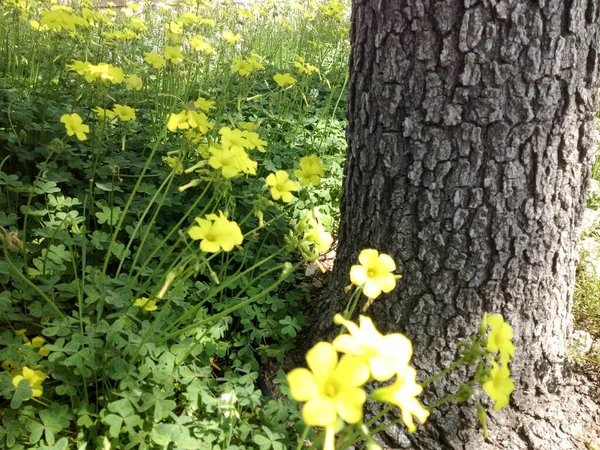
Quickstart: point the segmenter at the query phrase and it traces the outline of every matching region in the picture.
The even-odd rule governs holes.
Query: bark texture
[[[394,292],[377,300],[369,312],[382,332],[402,331],[414,341],[414,364],[423,380],[451,363],[457,356],[457,340],[475,332],[484,311],[502,314],[513,327],[517,354],[511,368],[517,386],[509,407],[491,415],[489,440],[483,441],[472,403],[469,407],[449,406],[434,414],[422,433],[407,438],[400,429],[390,429],[387,438],[394,448],[461,449],[510,448],[561,449],[582,448],[590,411],[598,408],[591,399],[570,393],[571,378],[565,359],[565,344],[571,325],[572,291],[577,260],[577,241],[594,150],[594,121],[598,74],[599,0],[354,0],[351,39],[348,142],[338,255],[329,291],[342,292],[360,249],[373,247],[393,256],[403,277]],[[313,334],[327,336],[333,314],[343,309],[343,299],[333,296],[334,301],[315,307]],[[464,372],[435,383],[424,396],[426,403],[452,392],[468,373]],[[578,421],[561,412],[570,401],[578,401]]]

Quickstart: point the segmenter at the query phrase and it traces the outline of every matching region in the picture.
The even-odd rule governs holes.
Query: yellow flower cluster
[[[299,73],[304,74],[310,75],[314,72],[318,73],[320,72],[318,68],[310,64],[305,62],[305,59],[297,55],[296,54],[294,64]]]
[[[64,30],[71,31],[75,31],[77,27],[84,27],[88,26],[88,22],[84,18],[72,13],[72,9],[69,7],[55,5],[49,10],[41,11],[40,25],[46,29],[59,32]]]
[[[256,175],[257,162],[250,159],[246,151],[242,148],[238,146],[233,146],[229,147],[217,144],[213,144],[208,147],[209,155],[208,164],[215,169],[220,169],[224,178],[229,179],[234,178],[242,174],[251,175]]]
[[[263,70],[264,66],[259,60],[261,57],[255,54],[250,57],[246,57],[245,59],[240,58],[236,58],[236,59],[232,68],[233,72],[238,73],[242,76],[247,76],[251,73],[257,70]]]
[[[156,69],[160,69],[166,65],[166,61],[157,51],[154,51],[150,52],[145,52],[144,55],[144,60],[154,68]]]
[[[42,397],[43,392],[42,382],[47,378],[47,374],[45,374],[41,371],[32,369],[26,366],[19,372],[15,372],[16,374],[12,376],[12,383],[16,389],[22,381],[25,380],[32,393],[32,397]]]
[[[87,82],[91,83],[97,80],[118,84],[124,82],[124,74],[122,69],[107,63],[92,64],[86,61],[75,60],[73,63],[67,66],[70,70],[74,71],[78,74],[84,76]]]
[[[235,221],[229,221],[223,212],[219,211],[219,215],[213,214],[209,214],[204,218],[199,217],[195,218],[197,225],[191,227],[188,231],[188,235],[194,240],[200,240],[200,247],[201,251],[209,253],[215,253],[222,249],[223,251],[228,252],[232,250],[234,246],[241,245],[243,241],[243,235],[239,226]]]
[[[515,345],[512,343],[513,333],[510,325],[506,323],[501,315],[489,315],[485,314],[482,325],[485,329],[489,326],[492,330],[488,332],[486,343],[487,350],[491,353],[497,353],[500,367],[496,361],[491,362],[490,378],[483,383],[483,389],[494,401],[494,409],[498,410],[509,404],[509,398],[514,389],[514,382],[510,377],[510,371],[507,365],[513,357],[515,352]]]
[[[203,135],[215,126],[212,123],[208,121],[208,117],[203,113],[192,110],[184,110],[178,113],[171,113],[168,120],[167,125],[168,131],[175,132],[178,130],[197,130]]]
[[[189,39],[189,45],[197,51],[204,54],[209,55],[215,51],[210,44],[206,42],[202,36],[197,35]]]
[[[229,127],[223,127],[219,130],[220,138],[220,144],[212,144],[207,148],[208,154],[208,164],[215,169],[220,169],[223,176],[228,179],[236,177],[242,174],[251,175],[256,175],[257,162],[251,159],[248,155],[247,151],[255,149],[262,152],[266,151],[264,146],[267,145],[267,141],[261,139],[259,134],[253,131],[245,130],[233,129]],[[204,105],[212,107],[212,105],[206,104]]]
[[[333,321],[346,327],[350,334],[338,336],[332,343],[320,342],[307,352],[306,359],[309,369],[298,368],[291,371],[287,377],[292,398],[298,401],[306,402],[302,409],[302,418],[307,425],[325,427],[326,433],[324,450],[334,450],[335,429],[338,417],[350,424],[359,423],[363,417],[363,406],[367,398],[366,393],[362,387],[371,377],[379,381],[386,381],[395,376],[397,380],[390,386],[374,390],[371,395],[374,400],[389,402],[401,408],[403,422],[412,433],[416,428],[413,420],[414,416],[423,424],[430,413],[421,406],[416,397],[423,390],[416,382],[416,371],[408,365],[412,354],[412,345],[406,337],[400,334],[381,335],[368,317],[360,316],[360,326],[344,319],[340,315],[336,315]],[[345,354],[339,359],[338,352]]]
[[[9,360],[4,360],[0,366],[3,369],[10,372],[12,379],[12,383],[16,389],[24,379],[32,392],[32,397],[40,397],[43,393],[42,383],[48,376],[41,371],[32,369],[26,366],[18,368],[16,364]],[[44,338],[40,336],[36,336],[30,341],[25,335],[26,329],[15,331],[15,335],[22,335],[24,341],[24,345],[29,347],[34,350],[37,350],[37,354],[42,357],[46,357],[50,354],[50,350],[44,346],[45,342]],[[22,400],[27,400],[27,397]]]
[[[115,104],[112,110],[105,109],[98,106],[92,109],[99,117],[101,119],[108,119],[110,120],[116,118],[123,122],[137,119],[136,118],[135,109],[128,106],[127,105]]]
[[[298,227],[299,231],[304,231],[304,235],[303,239],[304,241],[314,245],[316,254],[318,255],[328,251],[333,243],[333,238],[331,234],[325,230],[323,224],[316,218],[312,212],[308,212],[305,218],[300,223]]]
[[[222,38],[225,40],[231,45],[235,45],[240,38],[242,36],[239,34],[235,34],[229,30],[223,31]]]
[[[300,169],[294,171],[294,173],[298,178],[300,182],[300,186],[307,186],[311,184],[315,186],[319,186],[321,180],[320,176],[324,176],[324,167],[321,163],[319,157],[315,155],[304,157],[300,159]]]

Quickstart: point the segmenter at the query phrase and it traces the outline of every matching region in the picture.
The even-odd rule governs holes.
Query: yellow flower
[[[143,19],[139,17],[133,17],[130,22],[131,26],[137,31],[140,32],[146,30],[147,28],[145,24]]]
[[[88,61],[84,62],[79,60],[74,60],[72,64],[66,66],[70,70],[74,71],[79,75],[84,75],[89,69],[91,65]]]
[[[380,254],[376,249],[363,249],[358,258],[361,265],[352,265],[350,273],[350,278],[352,283],[363,288],[363,292],[368,298],[373,299],[377,298],[382,292],[389,293],[396,287],[396,277],[392,272],[397,268],[394,261],[388,254]]]
[[[214,127],[214,124],[210,123],[207,116],[203,113],[199,113],[192,110],[187,110],[187,120],[191,128],[197,129],[204,134]]]
[[[50,354],[50,350],[46,347],[42,345],[45,343],[45,339],[43,337],[37,336],[38,337],[34,337],[31,341],[26,342],[25,345],[30,346],[33,350],[38,349],[37,353],[41,356],[47,356]]]
[[[359,423],[363,417],[363,406],[367,396],[361,387],[369,378],[369,371],[365,362],[350,355],[344,355],[338,362],[338,356],[332,344],[325,342],[320,342],[307,352],[306,358],[309,368],[297,368],[290,371],[287,377],[292,398],[298,401],[306,402],[302,409],[302,416],[305,423],[310,426],[322,426],[326,427],[325,450],[334,450],[334,444],[335,426],[338,416],[348,423],[353,424]]]
[[[164,58],[174,64],[178,64],[182,62],[183,62],[183,56],[180,48],[171,46],[166,46],[164,52]]]
[[[174,156],[163,156],[161,159],[171,168],[174,170],[177,175],[180,175],[184,173],[184,168],[178,157]]]
[[[313,72],[317,72],[318,73],[320,72],[318,68],[310,64],[305,62],[304,58],[300,57],[301,56],[296,55],[295,60],[295,66],[300,74],[304,73],[309,75]]]
[[[252,54],[252,57],[248,57],[246,58],[246,62],[252,66],[253,70],[260,70],[264,69],[264,65],[258,60],[264,58],[259,55],[255,54]]]
[[[145,56],[144,59],[148,64],[152,65],[155,69],[159,69],[165,66],[166,64],[166,60],[162,57],[155,51],[153,51],[149,53],[144,53]]]
[[[175,34],[181,34],[183,30],[181,26],[181,25],[175,22],[170,22],[167,27],[169,31]]]
[[[225,148],[215,145],[211,145],[209,148],[210,156],[208,160],[208,164],[215,169],[221,169],[223,176],[228,179],[233,178],[242,173],[253,175],[256,174],[257,163],[249,158],[246,152],[243,148]]]
[[[331,234],[325,230],[322,224],[313,216],[312,212],[309,212],[305,220],[303,220],[304,224],[300,224],[303,228],[307,222],[310,226],[310,229],[304,234],[304,240],[311,242],[315,244],[317,253],[320,254],[329,250],[333,242],[333,238]]]
[[[423,424],[429,416],[429,411],[423,408],[416,398],[422,391],[422,387],[416,383],[416,372],[414,368],[408,366],[398,373],[395,381],[392,385],[374,390],[370,396],[377,401],[384,402],[388,402],[397,406],[401,409],[401,417],[410,432],[417,430],[413,420],[413,415]]]
[[[242,76],[246,76],[251,73],[254,69],[252,65],[246,61],[239,58],[235,58],[234,64],[232,68],[233,72],[239,73]]]
[[[228,127],[223,127],[218,131],[221,136],[221,145],[225,148],[236,150],[244,150],[250,147],[250,144],[247,139],[244,133],[240,130],[236,129],[232,129]]]
[[[207,55],[209,55],[214,51],[211,45],[204,40],[201,36],[195,36],[189,40],[189,43],[196,51],[201,52]]]
[[[388,381],[394,374],[406,369],[412,355],[412,342],[402,334],[396,333],[384,336],[380,334],[369,317],[359,315],[359,321],[360,327],[350,321],[345,320],[339,313],[334,316],[334,323],[345,326],[350,334],[344,334],[337,337],[333,342],[333,346],[337,351],[357,356],[368,363],[373,378],[379,381]]]
[[[0,366],[3,370],[8,371],[10,372],[16,368],[16,364],[9,360],[4,360]]]
[[[131,74],[133,75],[128,76],[125,81],[126,82],[126,86],[128,89],[137,90],[141,90],[143,86],[143,82],[141,78],[137,75],[135,74]]]
[[[266,181],[266,185],[271,187],[270,191],[273,199],[278,201],[281,197],[281,200],[286,203],[291,202],[294,197],[292,193],[298,189],[296,183],[290,180],[287,172],[279,169],[278,171],[267,176]]]
[[[140,298],[135,300],[134,306],[140,307],[141,308],[145,311],[149,312],[152,311],[157,310],[156,300],[150,300],[150,299],[146,297],[142,297]]]
[[[102,119],[108,118],[109,120],[114,118],[115,117],[115,113],[113,111],[102,108],[98,106],[94,108],[93,107],[92,111],[96,112],[101,120]]]
[[[227,30],[223,32],[222,37],[231,45],[235,45],[240,38],[240,34],[233,34],[231,31]]]
[[[114,36],[118,39],[123,41],[136,38],[138,36],[137,35],[133,30],[129,29],[125,29],[124,31],[120,31],[120,30],[115,31]]]
[[[113,108],[114,114],[118,116],[119,120],[123,121],[136,120],[135,109],[125,105],[115,104]]]
[[[47,378],[47,375],[40,371],[31,369],[25,366],[22,370],[22,374],[13,376],[12,381],[15,388],[17,387],[22,380],[26,380],[32,392],[32,397],[40,397],[43,392],[42,382]]]
[[[321,179],[320,177],[324,175],[324,168],[321,164],[318,155],[312,155],[310,156],[301,158],[300,163],[300,169],[295,170],[294,173],[300,180],[300,186],[307,186],[312,183],[315,186],[319,186]]]
[[[501,369],[499,369],[497,363],[492,360],[492,368],[490,374],[490,378],[482,385],[485,392],[491,397],[494,402],[494,410],[498,410],[509,404],[509,396],[514,390],[514,382],[510,377],[510,372],[507,365],[503,365]]]
[[[246,122],[242,121],[238,123],[246,130],[250,132],[252,132],[259,128],[260,124],[261,123],[251,122]]]
[[[187,111],[183,111],[179,113],[171,113],[168,120],[167,127],[169,131],[174,132],[180,129],[189,129],[189,124],[187,120]]]
[[[199,108],[207,112],[214,108],[215,103],[214,101],[210,101],[202,97],[199,97],[194,103],[194,108]]]
[[[243,131],[242,134],[246,139],[248,143],[248,149],[252,150],[256,149],[264,154],[267,150],[263,147],[269,143],[266,141],[261,139],[259,134],[251,131]]]
[[[89,75],[95,79],[99,79],[103,81],[109,81],[113,84],[117,84],[122,83],[124,79],[124,75],[122,69],[106,63],[100,63],[96,65],[90,65],[88,71]],[[89,83],[89,78],[86,77]]]
[[[208,214],[205,219],[197,217],[195,220],[198,225],[191,227],[188,231],[188,235],[194,240],[200,240],[200,250],[204,252],[211,253],[217,252],[221,249],[226,252],[230,251],[237,245],[241,245],[243,241],[243,237],[239,225],[234,221],[229,221],[223,213],[219,210],[219,217],[215,214]]]
[[[487,350],[492,353],[496,352],[500,352],[500,360],[504,366],[514,357],[515,348],[512,342],[513,334],[512,330],[509,324],[506,323],[501,315],[488,315],[486,321],[492,330],[489,333],[487,339]]]
[[[286,74],[277,74],[273,76],[274,81],[278,84],[277,85],[283,88],[290,86],[296,83],[296,79],[289,73],[284,73]]]
[[[82,141],[87,139],[86,133],[89,133],[89,126],[82,123],[82,118],[76,113],[71,114],[65,114],[61,116],[60,120],[65,126],[68,136],[76,135],[78,140]]]

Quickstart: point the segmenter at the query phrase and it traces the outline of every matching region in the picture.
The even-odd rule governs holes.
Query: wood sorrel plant
[[[305,403],[302,409],[302,417],[306,427],[303,440],[311,426],[324,427],[324,431],[310,448],[321,447],[326,450],[343,449],[362,440],[371,449],[381,448],[372,437],[391,423],[371,430],[378,420],[395,407],[400,409],[401,420],[411,433],[417,430],[414,418],[424,425],[432,409],[450,401],[467,401],[474,396],[473,386],[480,385],[493,401],[495,411],[507,405],[514,386],[508,366],[514,355],[515,348],[512,342],[512,330],[500,315],[484,315],[479,331],[471,337],[471,342],[462,346],[460,358],[445,370],[421,383],[416,383],[417,371],[409,365],[412,354],[412,343],[404,335],[397,333],[382,336],[368,316],[359,315],[359,326],[346,318],[351,316],[362,293],[367,297],[365,311],[382,292],[392,292],[399,276],[392,273],[397,269],[392,258],[373,249],[364,249],[359,256],[359,264],[352,267],[350,273],[351,283],[357,286],[351,297],[343,316],[337,313],[334,322],[345,327],[349,334],[340,334],[332,343],[320,342],[307,352],[306,359],[309,368],[295,368],[287,376],[292,399]],[[425,386],[456,369],[459,365],[475,365],[474,379],[462,384],[456,392],[424,408],[417,398]],[[363,423],[363,406],[367,399],[389,404],[382,412],[367,422]],[[369,381],[386,382],[393,379],[393,384],[372,389],[368,395],[364,388]],[[485,411],[477,400],[477,415],[487,438],[487,431]]]
[[[338,39],[346,25],[334,9],[311,9],[308,2],[297,9],[267,3],[247,8],[216,8],[212,2],[180,2],[171,6],[130,3],[119,12],[95,8],[88,0],[62,7],[51,2],[9,1],[0,3],[0,247],[0,448],[167,448],[175,442],[179,448],[288,448],[300,433],[287,423],[299,423],[297,406],[285,399],[265,399],[258,388],[265,377],[286,389],[283,377],[265,363],[282,360],[305,321],[300,313],[301,289],[292,289],[297,267],[304,259],[313,259],[332,242],[325,228],[336,214],[332,205],[339,193],[344,131],[347,41]],[[279,199],[274,197],[269,175],[280,171],[288,175]],[[296,82],[283,88],[273,76],[288,73]]]

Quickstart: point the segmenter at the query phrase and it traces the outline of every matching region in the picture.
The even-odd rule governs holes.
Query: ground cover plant
[[[346,7],[335,1],[321,4],[265,2],[245,8],[208,2],[130,4],[121,9],[97,8],[87,1],[66,6],[45,2],[14,0],[0,5],[0,229],[2,245],[0,311],[0,447],[15,448],[171,448],[284,448],[296,443],[300,425],[297,405],[286,399],[263,398],[257,381],[283,382],[284,378],[261,368],[268,361],[281,361],[305,321],[299,311],[303,290],[294,284],[301,266],[331,246],[330,230],[337,218],[333,205],[339,195],[344,140],[347,33]]]

